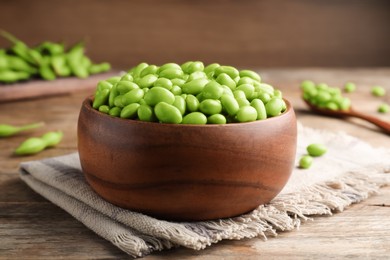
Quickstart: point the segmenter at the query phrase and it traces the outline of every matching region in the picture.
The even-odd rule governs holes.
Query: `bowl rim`
[[[290,114],[294,114],[294,110],[292,104],[287,99],[283,98],[286,104],[286,110],[282,114],[262,120],[257,120],[249,122],[234,123],[218,124],[207,124],[203,125],[197,124],[174,124],[154,122],[149,122],[138,120],[115,117],[109,115],[101,112],[97,110],[92,107],[93,95],[91,95],[83,100],[82,104],[82,108],[86,108],[88,112],[96,114],[98,116],[112,120],[118,120],[122,122],[127,122],[130,124],[148,125],[155,126],[162,126],[177,127],[181,128],[185,127],[192,128],[200,128],[223,127],[227,127],[248,126],[248,125],[269,123],[276,120],[279,120],[290,115]]]

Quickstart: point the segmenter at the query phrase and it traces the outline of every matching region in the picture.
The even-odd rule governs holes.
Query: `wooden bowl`
[[[232,217],[251,211],[261,204],[267,203],[279,193],[288,180],[294,165],[297,135],[296,118],[291,104],[286,100],[287,110],[282,115],[264,120],[246,123],[237,123],[222,125],[182,125],[154,123],[111,117],[95,110],[91,106],[92,101],[89,97],[82,104],[78,124],[78,146],[82,169],[88,183],[104,199],[118,206],[163,219],[193,221]]]

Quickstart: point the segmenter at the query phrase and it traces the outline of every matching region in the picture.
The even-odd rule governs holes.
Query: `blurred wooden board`
[[[91,90],[91,95],[99,80],[107,79],[112,76],[118,75],[118,71],[114,72],[110,72],[98,74],[89,77],[85,79],[76,78],[76,77],[63,78],[59,78],[53,81],[37,80],[26,81],[24,82],[12,84],[0,84],[0,103],[20,100],[29,99],[40,98],[52,96],[68,94],[81,90]]]

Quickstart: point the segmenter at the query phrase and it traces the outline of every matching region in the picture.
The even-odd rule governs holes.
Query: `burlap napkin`
[[[317,130],[298,126],[298,140],[297,161],[302,154],[306,153],[305,147],[309,144],[315,142],[324,143],[328,148],[328,152],[323,156],[315,159],[313,166],[309,170],[295,169],[288,183],[280,194],[269,204],[260,206],[252,212],[238,217],[227,219],[220,219],[204,222],[168,222],[117,207],[101,199],[88,185],[83,178],[77,153],[65,156],[23,163],[20,169],[20,176],[31,188],[55,204],[62,208],[86,226],[130,255],[136,257],[144,256],[154,251],[180,246],[199,250],[224,239],[236,239],[251,238],[260,236],[265,239],[269,235],[276,235],[277,231],[284,230],[291,230],[299,226],[301,221],[308,219],[311,215],[324,214],[330,215],[335,211],[342,211],[346,206],[360,201],[377,192],[381,186],[390,184],[390,161],[390,149],[374,148],[363,141],[342,133],[336,133]]]

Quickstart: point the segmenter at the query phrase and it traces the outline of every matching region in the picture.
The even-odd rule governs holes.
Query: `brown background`
[[[283,0],[243,0],[239,1],[227,0],[206,1],[174,0],[140,0],[136,1],[114,0],[67,0],[63,1],[41,0],[0,0],[0,27],[16,35],[30,44],[35,44],[44,40],[64,41],[70,45],[81,39],[86,41],[89,55],[96,61],[110,61],[116,68],[127,68],[141,61],[158,64],[170,61],[181,62],[188,60],[202,60],[207,63],[216,62],[240,66],[267,67],[330,66],[390,66],[390,1],[382,0]],[[8,47],[8,43],[1,38],[0,47]]]

